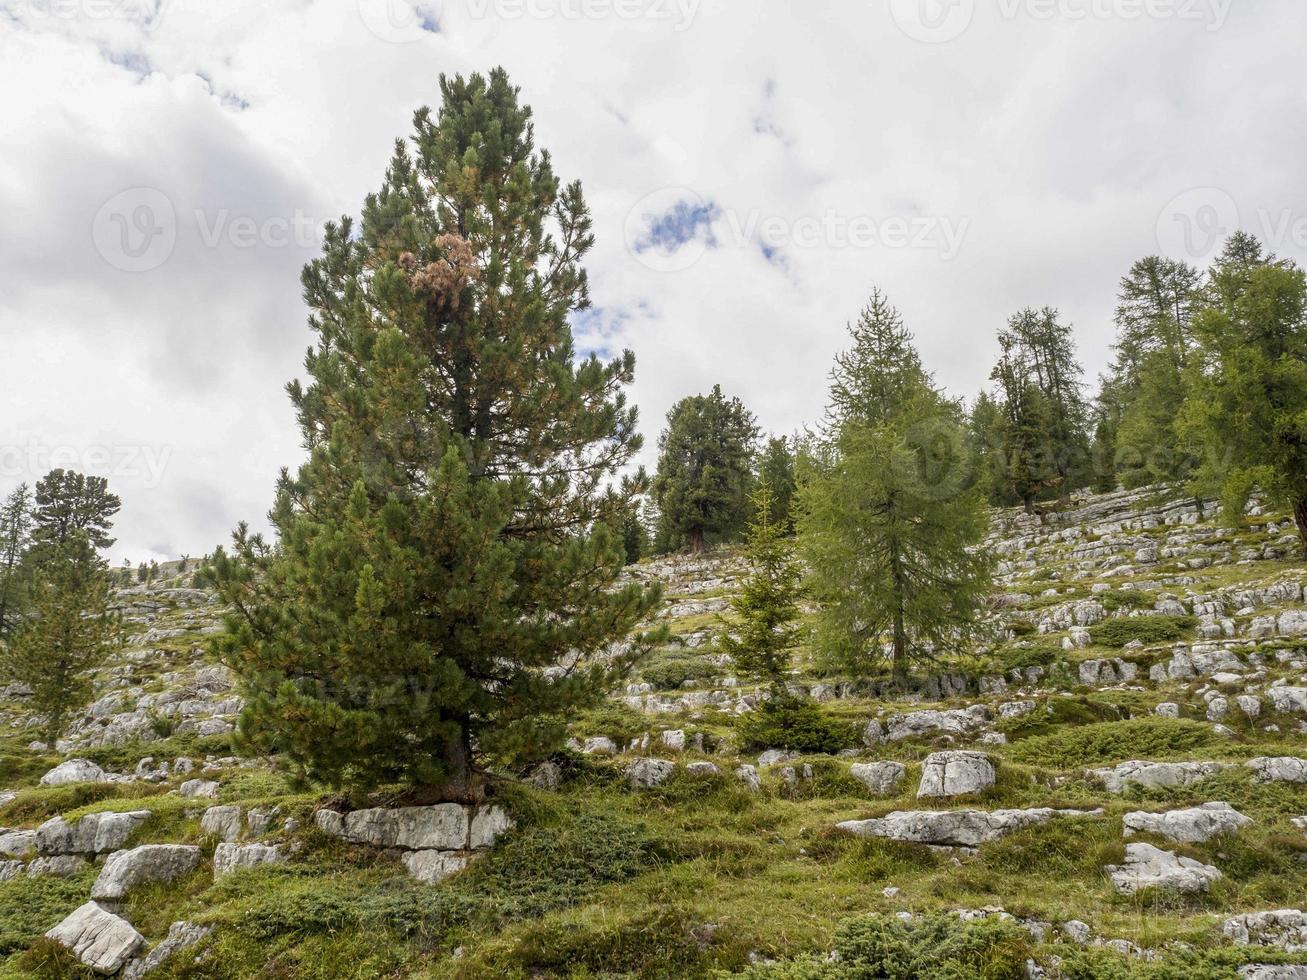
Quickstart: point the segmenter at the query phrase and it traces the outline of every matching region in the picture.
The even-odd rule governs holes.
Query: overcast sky
[[[283,384],[299,373],[309,340],[297,276],[327,218],[358,211],[417,107],[438,99],[437,76],[505,66],[535,112],[537,143],[552,151],[559,176],[583,181],[599,237],[589,264],[595,309],[575,323],[583,350],[634,349],[647,458],[671,402],[717,383],[743,399],[769,431],[788,432],[820,416],[828,364],[873,285],[885,289],[915,332],[924,360],[950,392],[971,396],[986,383],[999,326],[1020,306],[1055,305],[1074,326],[1090,379],[1107,363],[1116,283],[1134,259],[1157,251],[1201,262],[1236,225],[1265,237],[1281,255],[1307,258],[1307,114],[1302,56],[1307,39],[1307,6],[1299,0],[540,0],[448,0],[411,7],[398,0],[0,0],[0,492],[58,465],[107,474],[124,501],[114,562],[206,553],[242,518],[262,524],[278,469],[300,459],[299,439]]]

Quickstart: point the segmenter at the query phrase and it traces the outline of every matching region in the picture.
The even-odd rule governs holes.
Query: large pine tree
[[[0,506],[0,643],[9,636],[20,620],[25,606],[27,579],[26,571],[21,562],[28,545],[32,524],[30,487],[24,483],[13,490]]]
[[[323,254],[303,271],[304,292],[317,341],[305,360],[310,383],[289,385],[310,458],[295,474],[283,473],[271,517],[279,538],[271,545],[241,527],[232,554],[219,553],[210,572],[232,610],[218,651],[241,677],[248,698],[239,730],[245,748],[284,755],[302,775],[359,791],[390,781],[419,786],[431,798],[474,799],[482,794],[484,758],[525,761],[553,751],[572,712],[597,700],[645,648],[625,639],[657,602],[657,589],[613,586],[625,559],[620,530],[633,490],[613,477],[639,449],[635,411],[623,397],[635,363],[629,352],[609,363],[576,356],[568,317],[589,304],[582,260],[592,245],[591,221],[579,184],[560,185],[546,152],[535,150],[531,113],[501,69],[486,76],[441,78],[442,107],[417,111],[411,143],[398,142],[381,190],[367,198],[358,227],[348,218],[327,227]]]

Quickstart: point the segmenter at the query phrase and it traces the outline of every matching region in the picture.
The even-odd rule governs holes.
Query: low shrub
[[[32,878],[22,874],[0,885],[0,958],[25,948],[41,937],[44,932],[86,901],[86,896],[96,873],[94,869],[90,869],[67,879],[48,876]]]
[[[653,654],[639,668],[640,677],[660,690],[680,689],[687,681],[697,681],[715,677],[722,672],[715,659],[700,652],[671,648]]]
[[[1071,769],[1136,759],[1158,759],[1185,754],[1211,743],[1214,737],[1209,727],[1195,721],[1155,717],[1149,717],[1062,729],[1045,735],[1036,735],[1015,743],[1009,749],[1008,756],[1012,761],[1049,768]]]
[[[1026,977],[1026,963],[1031,947],[1030,936],[1013,924],[992,919],[964,923],[949,915],[920,916],[906,921],[878,915],[844,922],[837,933],[834,954],[830,961],[806,961],[756,966],[736,976],[759,980],[917,980],[1015,980]]]
[[[1120,648],[1133,641],[1137,640],[1147,645],[1182,639],[1196,624],[1196,618],[1189,616],[1140,616],[1107,620],[1091,629],[1091,639],[1095,644],[1108,647]]]
[[[849,722],[838,719],[822,710],[814,701],[793,697],[773,697],[748,714],[743,715],[736,721],[736,733],[742,750],[749,751],[777,748],[806,753],[833,753],[857,743],[857,727]]]

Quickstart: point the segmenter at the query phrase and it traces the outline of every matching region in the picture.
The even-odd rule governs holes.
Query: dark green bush
[[[774,697],[759,706],[755,711],[741,716],[736,723],[736,732],[741,748],[747,751],[775,748],[807,753],[833,753],[857,743],[857,733],[854,725],[825,713],[815,702],[793,697]]]
[[[1193,616],[1140,616],[1109,620],[1091,628],[1091,639],[1097,645],[1119,648],[1133,641],[1137,640],[1145,644],[1156,644],[1183,638],[1197,623]]]
[[[1014,762],[1063,769],[1093,766],[1135,759],[1161,759],[1184,754],[1211,743],[1214,737],[1209,727],[1195,721],[1149,717],[1063,729],[1049,734],[1029,737],[1012,745],[1007,756]]]
[[[722,671],[713,657],[692,651],[672,648],[654,653],[640,667],[639,672],[641,677],[656,688],[663,690],[680,689],[686,681],[697,681],[718,676]]]
[[[835,943],[836,962],[798,962],[755,967],[738,975],[757,980],[1017,980],[1026,976],[1025,964],[1030,952],[1030,936],[1013,924],[990,919],[965,923],[950,915],[931,915],[904,921],[888,916],[871,916],[841,924]]]

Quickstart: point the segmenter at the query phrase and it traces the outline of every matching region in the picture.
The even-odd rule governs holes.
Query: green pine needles
[[[639,487],[614,478],[640,448],[635,412],[623,395],[635,365],[629,352],[608,363],[576,357],[568,317],[589,304],[583,260],[594,240],[580,184],[561,185],[546,152],[535,150],[530,115],[501,69],[485,77],[441,79],[442,108],[417,111],[411,144],[398,143],[381,190],[367,198],[358,227],[348,218],[327,227],[323,255],[304,269],[303,282],[317,343],[307,354],[308,385],[289,385],[310,458],[296,473],[283,472],[271,517],[279,539],[273,544],[239,527],[232,552],[219,552],[207,573],[232,609],[216,650],[241,677],[247,699],[238,734],[247,751],[282,754],[303,777],[359,791],[394,781],[424,788],[430,798],[474,799],[482,795],[484,760],[525,763],[559,747],[570,716],[599,699],[648,647],[627,637],[660,599],[656,588],[614,585],[625,559],[621,529]]]

